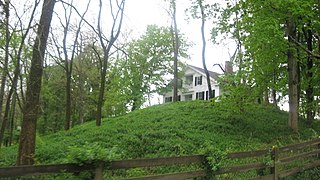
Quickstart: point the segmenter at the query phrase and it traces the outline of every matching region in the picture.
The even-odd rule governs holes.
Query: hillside
[[[123,116],[104,120],[101,127],[96,127],[94,122],[90,122],[74,128],[67,132],[61,132],[46,136],[37,138],[36,160],[38,164],[65,162],[80,162],[88,160],[101,159],[126,159],[146,157],[158,157],[182,155],[200,154],[211,148],[219,149],[225,152],[259,149],[276,145],[280,146],[311,138],[318,137],[316,131],[300,123],[300,134],[293,134],[287,127],[287,113],[274,108],[256,105],[246,108],[242,111],[237,111],[227,105],[220,103],[213,104],[206,101],[193,101],[187,102],[169,103],[155,106],[133,112]],[[6,166],[15,164],[16,147],[0,149],[0,166]],[[313,129],[320,129],[319,124],[315,124]]]

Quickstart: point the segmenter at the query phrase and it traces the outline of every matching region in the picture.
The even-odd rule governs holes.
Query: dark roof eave
[[[220,77],[219,76],[223,75],[212,71],[209,71],[209,73],[210,77],[216,80]],[[189,66],[194,69],[195,69],[203,74],[206,74],[204,70],[204,69],[194,66],[190,65],[187,66]]]

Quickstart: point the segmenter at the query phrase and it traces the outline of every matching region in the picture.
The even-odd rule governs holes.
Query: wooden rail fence
[[[270,149],[242,152],[228,153],[226,159],[228,161],[228,165],[219,168],[215,171],[213,171],[209,168],[206,156],[202,155],[197,155],[177,157],[154,158],[148,159],[121,160],[111,161],[102,161],[95,163],[90,163],[81,165],[75,164],[34,165],[32,166],[4,167],[0,168],[0,178],[8,178],[26,176],[33,176],[46,174],[69,173],[76,173],[86,171],[90,171],[95,173],[95,179],[99,180],[103,179],[104,170],[113,170],[137,168],[147,168],[159,166],[196,164],[203,165],[203,169],[186,172],[182,172],[166,174],[153,175],[141,177],[136,177],[127,179],[133,180],[170,179],[175,180],[202,177],[206,179],[212,179],[220,175],[227,174],[231,175],[235,173],[252,171],[257,173],[253,173],[255,177],[250,177],[249,179],[277,179],[289,176],[302,171],[320,166],[320,161],[319,157],[320,151],[320,139],[316,139],[311,141],[291,145],[283,147],[274,147]],[[240,163],[235,165],[231,164],[233,160]],[[243,164],[241,163],[241,159],[245,159]]]

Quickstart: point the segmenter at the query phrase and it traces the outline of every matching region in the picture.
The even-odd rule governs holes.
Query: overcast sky
[[[165,0],[126,0],[125,14],[124,23],[122,31],[125,33],[131,32],[129,36],[137,38],[145,32],[147,25],[156,24],[162,26],[170,26],[171,21],[166,11],[168,4],[163,1]],[[194,19],[187,20],[187,16],[185,10],[191,6],[191,0],[177,0],[177,22],[179,30],[187,37],[188,41],[194,44],[189,50],[189,54],[192,58],[186,62],[194,66],[202,67],[202,58],[201,54],[202,50],[201,27],[201,19],[193,20]],[[208,20],[206,23],[206,35],[207,42],[206,61],[208,69],[219,73],[223,72],[217,67],[212,66],[217,63],[224,65],[225,61],[229,60],[229,53],[233,54],[235,47],[235,43],[231,40],[222,42],[218,45],[213,44],[210,39],[210,30],[213,26],[212,20]],[[98,6],[98,0],[92,0],[91,2],[89,15],[91,13],[92,20],[96,21]],[[87,1],[84,1],[74,0],[74,2],[79,1],[76,5],[79,9],[80,12],[84,11]],[[58,4],[55,9],[57,13],[63,11],[61,4]],[[103,14],[105,19],[107,18],[109,9],[106,6]],[[207,0],[211,3],[218,1],[223,4],[225,0]]]
[[[145,32],[147,25],[154,24],[165,26],[170,26],[170,20],[165,9],[168,8],[164,0],[126,0],[124,26],[123,32],[127,32],[132,31],[132,36],[137,37]],[[189,49],[189,54],[192,58],[187,63],[201,67],[202,67],[201,53],[202,49],[201,32],[201,20],[194,20],[186,21],[187,17],[185,10],[190,7],[190,0],[177,0],[177,19],[178,27],[182,33],[184,33],[190,42],[195,45]],[[213,45],[210,39],[210,30],[213,26],[213,24],[210,20],[206,22],[206,36],[207,42],[206,61],[208,69],[211,70],[221,72],[218,67],[212,68],[213,64],[217,63],[222,64],[229,59],[229,53],[233,54],[235,48],[235,44],[232,40],[224,41],[218,45]],[[87,13],[91,15],[88,20],[96,21],[98,10],[98,0],[91,0],[90,11]],[[78,0],[74,0],[75,4],[81,13],[83,12],[88,1]],[[33,4],[33,0],[12,0],[17,8],[23,8],[20,3],[24,1]],[[57,3],[55,9],[56,13],[62,16],[63,9],[61,3]],[[54,27],[60,24],[56,17],[53,21],[53,27]],[[223,0],[206,0],[211,3],[218,1],[222,3],[226,2]],[[105,19],[109,14],[108,12],[104,12]]]
[[[126,0],[126,18],[125,22],[128,27],[132,28],[134,34],[138,35],[143,33],[145,29],[148,24],[155,24],[167,26],[170,25],[170,21],[166,12],[165,9],[166,8],[163,0]],[[177,19],[178,27],[194,45],[189,52],[191,59],[187,63],[201,67],[202,67],[201,53],[202,49],[201,32],[200,30],[201,26],[201,20],[193,20],[187,21],[185,10],[190,6],[190,0],[177,0]],[[235,46],[232,40],[221,42],[220,45],[214,45],[210,40],[210,29],[213,27],[212,22],[208,21],[206,24],[206,29],[207,49],[206,58],[207,66],[210,70],[219,71],[221,70],[217,67],[213,68],[213,64],[217,63],[222,64],[229,59],[229,53],[232,54]]]

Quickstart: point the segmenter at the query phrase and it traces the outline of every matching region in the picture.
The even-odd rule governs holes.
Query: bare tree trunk
[[[71,78],[72,66],[72,62],[70,61],[69,60],[68,54],[66,40],[67,42],[67,36],[69,31],[69,27],[71,18],[71,9],[68,16],[67,13],[67,8],[63,5],[65,13],[65,18],[66,16],[65,23],[67,24],[63,25],[62,23],[62,25],[64,28],[63,44],[64,60],[64,66],[66,78],[66,99],[65,104],[66,102],[65,117],[65,130],[69,130],[70,129],[71,113]],[[71,5],[73,2],[74,1],[71,1]]]
[[[72,111],[72,106],[71,108],[72,101],[71,96],[72,92],[71,88],[72,84],[72,79],[73,63],[75,54],[75,50],[81,28],[84,17],[88,10],[91,0],[87,4],[85,12],[81,15],[81,18],[77,28],[76,34],[75,38],[73,42],[73,48],[71,53],[71,57],[70,61],[68,57],[67,46],[66,42],[67,40],[67,35],[69,31],[69,29],[72,11],[70,9],[70,12],[66,20],[64,30],[63,48],[65,56],[65,63],[66,83],[66,111],[65,118],[66,116],[65,123],[65,130],[69,130],[70,128],[71,117]],[[67,8],[65,8],[65,12],[67,12]],[[71,5],[72,7],[73,2],[72,0]]]
[[[72,106],[73,112],[71,124],[71,128],[73,128],[75,126],[76,122],[76,104],[77,106],[76,101],[73,101],[73,105]]]
[[[9,146],[12,145],[13,141],[13,135],[15,124],[15,120],[16,104],[17,95],[16,92],[13,96],[11,103],[11,109],[9,118],[10,120],[9,138],[8,141]]]
[[[198,0],[199,6],[200,6],[201,16],[202,23],[201,27],[202,41],[203,45],[202,50],[202,62],[203,66],[206,76],[208,89],[208,93],[209,99],[213,98],[212,88],[211,86],[210,75],[206,65],[206,60],[205,56],[206,48],[206,42],[204,29],[205,27],[205,17],[204,8],[201,0]]]
[[[112,26],[110,38],[106,45],[104,41],[105,41],[104,37],[103,36],[101,25],[101,18],[102,4],[102,0],[99,1],[99,5],[98,26],[98,31],[100,43],[103,49],[104,56],[103,57],[103,62],[101,63],[100,76],[101,74],[100,81],[100,88],[98,101],[97,106],[96,123],[97,127],[101,125],[102,113],[102,108],[104,101],[104,96],[106,80],[106,74],[108,66],[108,62],[110,54],[111,47],[112,47],[119,36],[122,25],[123,15],[124,14],[125,0],[121,0],[120,5],[118,1],[116,1],[118,9],[115,14],[113,8],[112,4],[112,0],[109,1],[113,19],[113,24]]]
[[[23,116],[22,127],[20,136],[19,149],[17,160],[17,165],[29,165],[34,164],[34,159],[36,136],[36,127],[38,115],[39,107],[40,105],[39,100],[41,88],[41,83],[43,71],[43,65],[44,57],[50,25],[51,23],[54,6],[56,1],[54,0],[44,0],[43,6],[38,29],[37,34],[33,48],[33,52],[29,77],[27,84],[26,101],[24,105],[23,112]]]
[[[20,76],[21,56],[23,48],[25,44],[25,40],[29,32],[30,27],[33,20],[35,11],[38,4],[35,4],[35,6],[32,12],[31,17],[26,31],[23,35],[22,33],[22,38],[20,43],[15,64],[14,77],[13,77],[11,86],[7,97],[4,115],[3,116],[3,120],[0,131],[0,148],[3,141],[4,133],[6,131],[4,130],[9,128],[9,116],[11,103],[11,99],[13,94],[16,93],[17,83],[18,85],[18,79]],[[19,18],[20,23],[22,24],[21,20]],[[23,32],[23,29],[20,30]]]
[[[174,58],[174,75],[173,98],[173,102],[179,101],[178,100],[178,61],[179,43],[178,30],[177,26],[176,13],[176,2],[177,1],[173,0],[171,2],[171,4],[173,11],[172,17],[173,21],[174,28],[174,32],[172,32],[173,37]]]
[[[299,104],[298,95],[298,68],[297,61],[295,53],[295,45],[294,41],[296,37],[296,27],[295,23],[292,18],[287,21],[288,45],[289,43],[289,45],[287,53],[288,59],[288,68],[289,78],[288,82],[289,88],[289,115],[288,124],[291,129],[296,132],[298,132],[298,108]]]
[[[9,92],[8,97],[6,101],[5,110],[2,123],[1,125],[0,134],[0,147],[1,149],[1,144],[3,143],[5,131],[9,129],[9,116],[11,101],[11,96],[12,96],[14,92],[12,91],[16,90],[12,87],[11,87]]]
[[[277,97],[277,92],[275,88],[276,86],[277,77],[276,74],[276,70],[273,70],[273,80],[272,95],[273,105],[274,107],[278,107],[277,102],[278,104]]]
[[[313,67],[313,58],[310,56],[308,56],[307,61],[307,83],[308,85],[306,91],[306,97],[307,109],[306,107],[307,122],[309,125],[312,124],[315,115],[313,105],[314,99],[314,95],[313,90],[314,92],[313,85],[313,81],[312,83],[313,75],[312,69]],[[313,51],[313,47],[312,32],[310,28],[308,31],[307,29],[307,46],[308,50],[312,52]],[[310,22],[308,26],[310,27]]]
[[[7,0],[4,4],[2,3],[5,13],[5,29],[6,35],[5,40],[6,38],[5,47],[5,60],[4,58],[2,73],[1,78],[0,97],[0,123],[3,124],[5,120],[2,119],[3,104],[5,92],[5,88],[7,79],[8,68],[9,54],[9,48],[11,37],[9,29],[9,19],[10,15],[9,8],[10,2],[11,1]],[[0,148],[2,142],[0,140]]]

